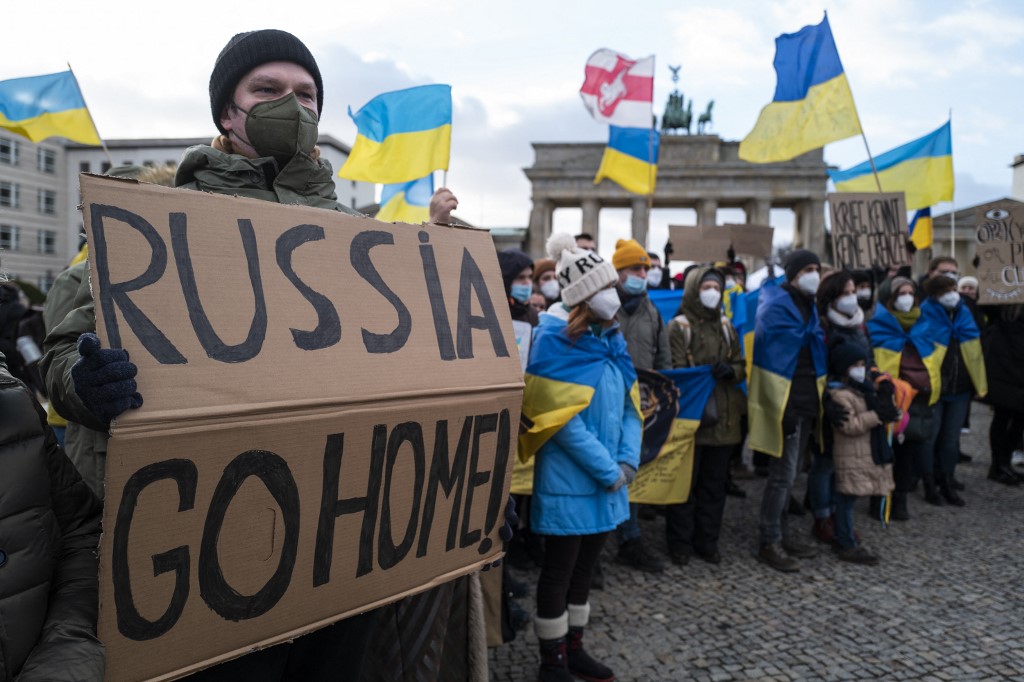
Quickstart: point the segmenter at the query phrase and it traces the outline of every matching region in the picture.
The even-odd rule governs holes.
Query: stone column
[[[716,214],[718,206],[717,200],[713,199],[700,199],[697,203],[697,222],[698,226],[705,226],[712,227],[717,224]]]
[[[631,202],[632,214],[631,228],[632,238],[641,244],[647,250],[647,240],[649,219],[648,214],[648,199],[645,197],[634,197]]]
[[[746,223],[750,224],[767,226],[770,225],[770,215],[771,201],[768,199],[750,199],[745,203]]]
[[[547,240],[551,236],[554,205],[550,200],[536,197],[533,200],[533,206],[530,217],[526,249],[528,254],[534,259],[546,256],[545,248]]]
[[[794,245],[813,251],[824,261],[831,261],[831,253],[826,253],[825,244],[824,215],[824,199],[808,199],[798,204],[796,208],[799,237],[799,242],[794,241]]]
[[[591,234],[594,239],[596,248],[600,246],[599,235],[599,219],[600,203],[598,199],[594,198],[587,198],[582,201],[582,227],[581,232]]]

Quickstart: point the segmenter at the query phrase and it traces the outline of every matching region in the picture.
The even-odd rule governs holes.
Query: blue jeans
[[[834,526],[836,539],[841,548],[851,548],[857,545],[854,533],[854,507],[858,497],[847,495],[836,491],[834,495],[835,501],[835,519]]]
[[[786,528],[786,511],[789,501],[792,487],[798,472],[800,462],[808,444],[814,420],[810,418],[798,418],[795,431],[784,439],[781,458],[770,457],[768,472],[761,505],[759,524],[760,543],[763,545],[781,542]]]
[[[960,395],[943,396],[934,406],[933,430],[930,451],[934,453],[934,471],[937,476],[944,476],[948,479],[953,476],[959,455],[960,431],[970,407],[970,394],[958,394]]]
[[[833,459],[815,451],[808,477],[807,485],[813,514],[816,519],[825,519],[831,516],[833,508],[833,484],[834,464]]]

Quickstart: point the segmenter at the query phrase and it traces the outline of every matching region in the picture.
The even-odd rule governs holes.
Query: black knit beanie
[[[288,32],[272,29],[235,34],[219,54],[210,78],[209,90],[212,114],[216,126],[221,133],[226,133],[220,124],[221,113],[232,97],[239,80],[251,70],[265,63],[277,61],[293,62],[306,69],[313,78],[317,89],[317,113],[321,113],[323,102],[323,81],[316,62],[309,50],[300,40]]]
[[[811,251],[804,249],[799,249],[790,253],[787,257],[785,262],[784,269],[787,281],[792,282],[800,271],[804,268],[810,265],[821,265],[818,255]]]
[[[849,368],[858,361],[867,360],[867,355],[865,349],[859,343],[848,341],[842,341],[829,349],[828,354],[829,370],[835,376],[845,376]]]
[[[534,264],[533,260],[523,251],[516,249],[507,249],[500,251],[497,255],[499,264],[505,289],[507,295],[510,295],[512,282],[518,275],[521,272],[528,267],[532,268]]]

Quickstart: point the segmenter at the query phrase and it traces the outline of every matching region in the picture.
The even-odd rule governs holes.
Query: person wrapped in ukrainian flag
[[[519,458],[536,457],[530,517],[532,532],[545,536],[545,562],[537,585],[536,633],[540,642],[542,680],[569,673],[591,680],[613,680],[615,673],[583,651],[582,638],[590,613],[588,597],[594,567],[610,531],[629,516],[628,486],[639,467],[643,420],[640,410],[637,376],[615,317],[620,305],[615,267],[593,252],[577,247],[571,235],[555,234],[548,243],[548,254],[555,260],[562,296],[562,314],[541,314],[526,371],[523,413],[529,428],[519,437]]]

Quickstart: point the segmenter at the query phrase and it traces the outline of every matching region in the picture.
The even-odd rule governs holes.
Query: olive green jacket
[[[741,420],[746,411],[746,398],[738,386],[745,378],[746,365],[742,356],[738,335],[728,320],[719,310],[710,311],[699,300],[699,280],[710,268],[699,267],[688,273],[680,314],[668,324],[668,332],[674,368],[714,364],[720,361],[729,364],[736,374],[732,380],[717,382],[712,397],[716,404],[719,420],[714,426],[701,427],[697,432],[695,442],[699,445],[734,445],[741,442]]]

